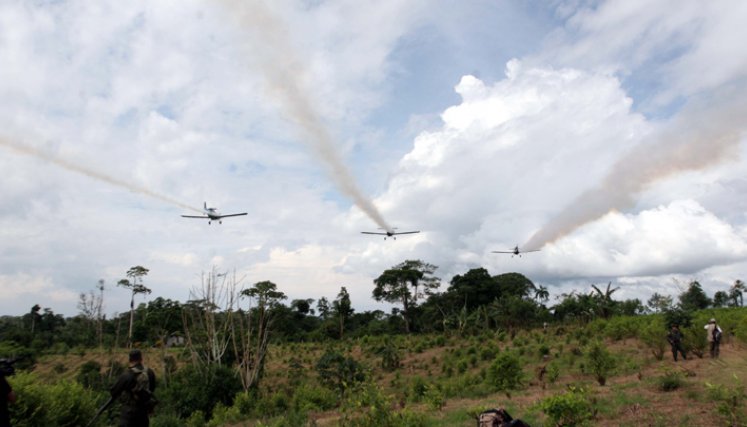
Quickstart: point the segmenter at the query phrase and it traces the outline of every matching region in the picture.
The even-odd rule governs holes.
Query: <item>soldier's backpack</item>
[[[713,339],[716,342],[720,342],[720,341],[722,337],[722,332],[719,327],[715,326],[712,333]]]
[[[130,369],[136,377],[135,385],[130,391],[130,395],[133,403],[139,407],[145,409],[151,414],[158,402],[151,390],[150,385],[150,381],[148,373],[148,369],[144,367],[140,369],[136,367],[131,367]]]
[[[502,423],[500,415],[500,410],[496,409],[489,409],[484,411],[478,415],[477,424],[478,427],[500,427]]]
[[[526,423],[519,419],[514,419],[503,409],[489,409],[484,411],[478,415],[477,424],[478,427],[530,427]]]

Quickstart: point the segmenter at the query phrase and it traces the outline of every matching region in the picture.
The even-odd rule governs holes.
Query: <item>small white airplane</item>
[[[362,234],[377,235],[381,235],[385,236],[384,239],[385,241],[387,237],[392,237],[395,241],[396,239],[395,235],[414,234],[421,232],[419,231],[413,231],[399,232],[395,231],[396,229],[397,228],[393,228],[390,230],[385,230],[385,232],[361,232]],[[379,228],[383,230],[385,229]]]
[[[517,254],[520,258],[522,253],[536,252],[540,251],[539,249],[535,250],[530,250],[522,251],[521,252],[517,244],[511,251],[492,251],[492,253],[512,254],[512,257]]]
[[[217,220],[222,225],[222,218],[240,216],[247,215],[247,213],[221,214],[217,211],[217,208],[212,207],[208,208],[206,202],[204,202],[204,209],[205,215],[201,216],[189,215],[180,215],[186,218],[191,218],[208,219],[208,222],[210,225],[213,220]]]

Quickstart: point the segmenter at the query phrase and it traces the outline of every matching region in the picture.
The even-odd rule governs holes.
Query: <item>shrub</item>
[[[747,416],[745,416],[744,403],[747,398],[747,394],[744,386],[734,374],[734,385],[730,387],[722,385],[714,385],[706,382],[709,398],[717,403],[717,411],[729,422],[731,426],[745,425],[747,421]]]
[[[550,396],[539,403],[540,409],[546,414],[553,425],[558,426],[573,426],[582,425],[593,417],[592,405],[586,395],[586,391],[582,388],[570,387],[568,391],[562,394]]]
[[[100,402],[95,393],[78,383],[64,380],[52,385],[44,384],[32,373],[20,372],[8,380],[17,396],[17,400],[15,404],[9,406],[11,417],[11,425],[18,427],[33,427],[38,426],[61,427],[86,425],[95,413]]]
[[[408,391],[408,396],[410,401],[415,402],[420,402],[425,395],[428,386],[423,378],[419,376],[415,376],[413,379]]]
[[[346,357],[339,353],[331,351],[327,351],[319,360],[316,365],[317,372],[322,383],[331,388],[337,389],[341,396],[342,396],[347,388],[355,384],[364,380],[363,368],[357,361],[350,357]]]
[[[593,374],[600,385],[604,386],[607,378],[613,371],[616,365],[615,360],[609,352],[600,342],[596,341],[589,346],[586,356],[587,369]]]
[[[657,388],[661,391],[666,392],[676,390],[684,385],[684,381],[682,373],[677,371],[666,369],[662,375],[656,379]]]
[[[496,390],[510,390],[521,385],[523,381],[523,372],[520,360],[517,356],[510,352],[505,352],[498,355],[489,368],[487,374],[487,382]]]
[[[303,413],[311,411],[323,411],[335,408],[338,404],[338,397],[332,390],[314,385],[305,384],[295,389],[292,399],[291,405],[296,410]]]
[[[440,411],[445,404],[445,397],[443,392],[440,387],[432,385],[428,385],[426,389],[424,399],[428,405],[431,410],[435,410]]]
[[[165,387],[156,389],[156,393],[160,401],[159,410],[169,411],[169,409],[176,413],[180,418],[192,417],[193,412],[200,411],[208,420],[212,415],[213,407],[219,402],[226,406],[232,405],[234,397],[242,388],[241,383],[234,370],[223,366],[212,366],[201,369],[191,365],[176,372]]]
[[[664,319],[659,316],[652,317],[651,321],[642,328],[639,333],[639,338],[651,351],[654,356],[657,360],[662,360],[665,353],[668,347],[666,336],[666,327]]]
[[[560,374],[560,370],[558,364],[554,362],[552,362],[547,365],[546,371],[547,369],[546,375],[547,381],[551,383],[555,383],[559,377]]]
[[[352,393],[347,394],[347,397],[342,406],[342,417],[340,421],[340,425],[355,427],[426,427],[426,420],[424,415],[405,410],[397,412],[391,410],[391,399],[383,394],[376,384],[369,382],[356,384]]]
[[[92,360],[82,364],[76,377],[76,381],[87,388],[95,390],[101,390],[105,389],[105,386],[103,378],[101,374],[101,364]]]

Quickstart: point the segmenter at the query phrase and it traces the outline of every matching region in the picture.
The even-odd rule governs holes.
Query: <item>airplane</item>
[[[247,215],[246,211],[245,213],[226,214],[220,214],[217,209],[212,207],[208,208],[206,202],[204,202],[204,209],[205,215],[201,216],[189,215],[181,215],[182,217],[189,218],[193,218],[208,219],[208,222],[210,225],[213,220],[217,220],[222,225],[222,218],[230,217]]]
[[[517,254],[520,258],[522,253],[535,252],[541,251],[539,250],[541,249],[534,250],[530,250],[522,251],[521,252],[517,244],[511,251],[492,251],[492,253],[512,254],[512,257]]]
[[[381,235],[385,236],[384,239],[385,241],[387,237],[392,237],[395,241],[396,239],[395,235],[414,234],[421,232],[419,231],[413,231],[399,232],[393,231],[397,229],[395,228],[390,229],[392,230],[387,230],[384,232],[360,232],[363,234],[377,235]],[[383,231],[383,228],[379,228],[382,229]]]

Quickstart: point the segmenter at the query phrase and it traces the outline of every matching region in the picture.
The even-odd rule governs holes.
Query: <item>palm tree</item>
[[[618,287],[611,289],[611,282],[609,282],[606,288],[605,292],[603,292],[597,287],[593,284],[591,285],[596,293],[595,297],[599,300],[598,305],[598,310],[600,315],[605,319],[611,316],[613,308],[614,302],[610,296],[620,288]]]
[[[535,288],[535,293],[534,298],[539,302],[547,302],[549,299],[549,293],[548,289],[544,286],[541,285]]]

